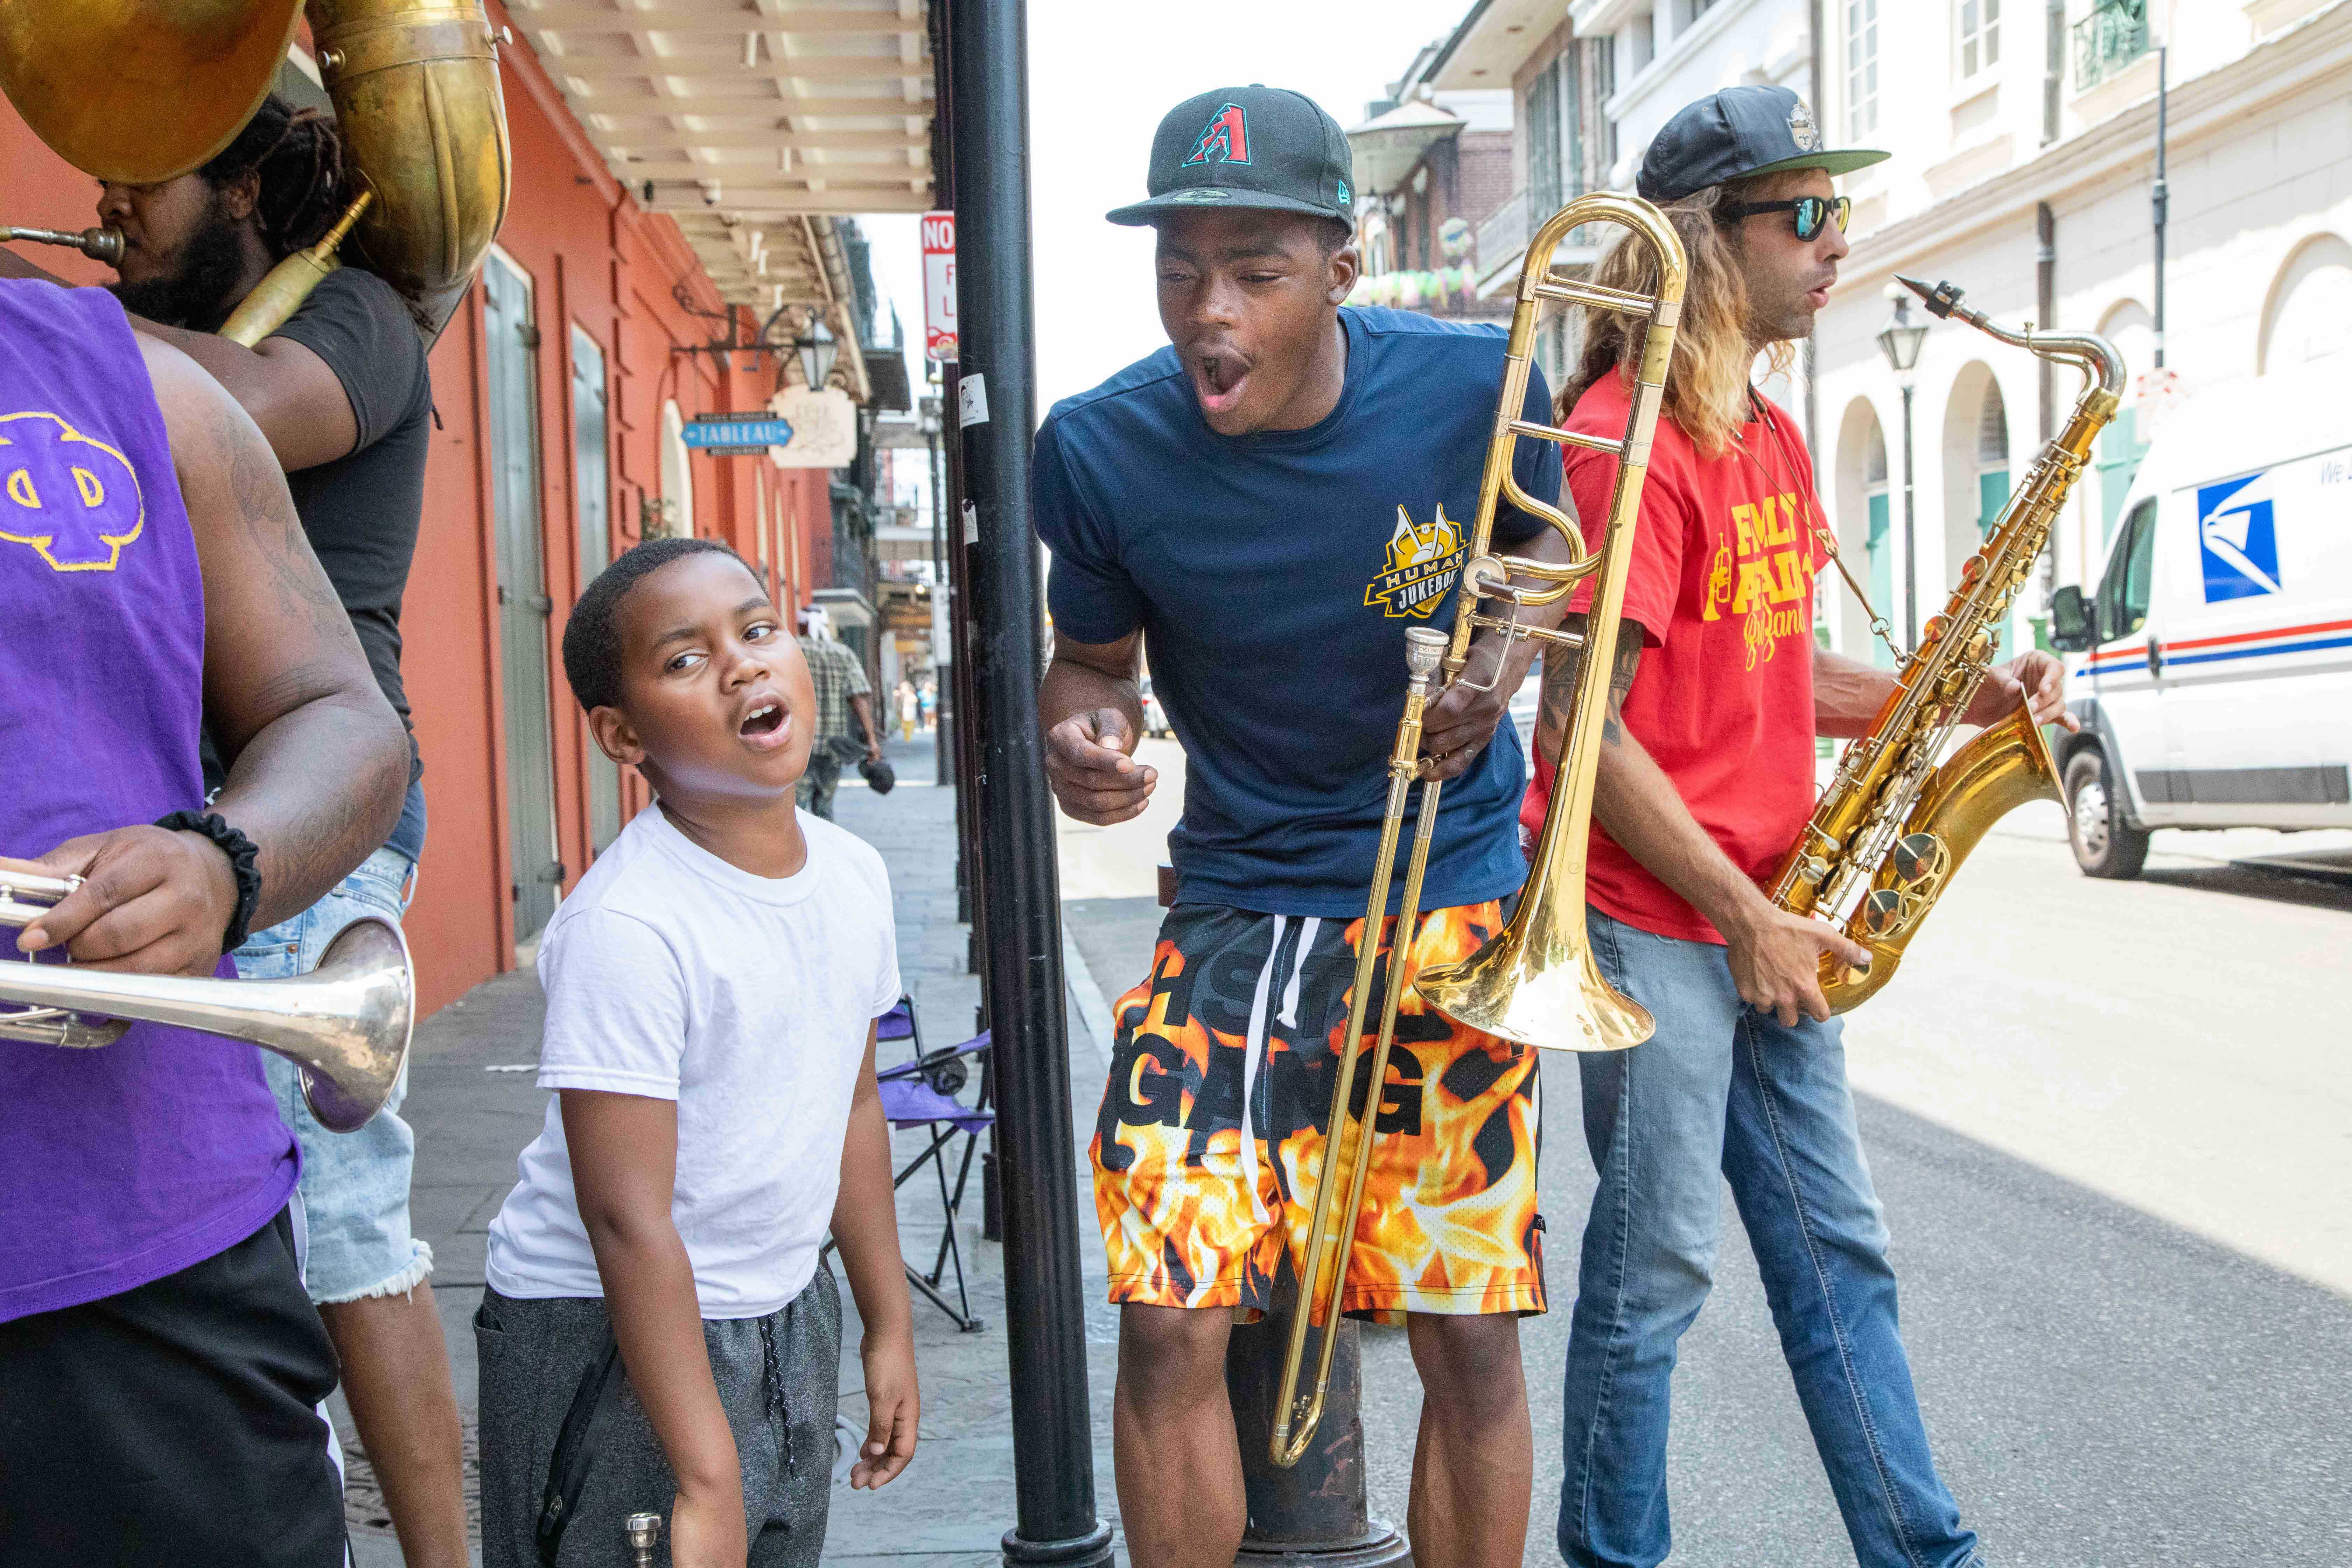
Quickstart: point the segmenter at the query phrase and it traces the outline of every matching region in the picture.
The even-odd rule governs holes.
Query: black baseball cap
[[[1885,160],[1888,152],[1863,149],[1826,150],[1809,107],[1794,91],[1780,86],[1738,86],[1724,89],[1677,111],[1654,138],[1646,151],[1635,183],[1638,195],[1654,203],[1670,202],[1731,179],[1797,169],[1820,169],[1834,176]]]
[[[1153,139],[1147,180],[1150,199],[1110,211],[1108,221],[1127,226],[1147,226],[1166,214],[1213,207],[1271,210],[1354,221],[1349,145],[1339,123],[1304,93],[1254,84],[1202,93],[1182,102],[1163,118]]]

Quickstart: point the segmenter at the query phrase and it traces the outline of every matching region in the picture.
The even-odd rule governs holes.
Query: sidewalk
[[[404,1113],[418,1136],[413,1223],[437,1258],[434,1284],[466,1420],[470,1472],[477,1385],[471,1317],[481,1297],[487,1229],[513,1181],[515,1157],[541,1127],[547,1098],[532,1082],[542,1002],[529,964],[474,989],[417,1026]],[[914,1312],[924,1406],[918,1458],[898,1482],[876,1494],[836,1489],[825,1561],[917,1568],[996,1568],[1000,1538],[1014,1522],[1001,1247],[979,1241],[979,1169],[975,1163],[962,1243],[980,1331],[967,1335],[919,1297]],[[967,928],[955,921],[953,791],[933,784],[931,739],[888,745],[900,786],[884,798],[850,778],[839,793],[837,819],[883,853],[894,882],[902,973],[932,1049],[971,1035],[981,983],[966,972]],[[1082,1225],[1098,1512],[1115,1520],[1108,1432],[1117,1321],[1103,1298],[1104,1258],[1092,1225]],[[352,1463],[352,1552],[359,1568],[395,1568],[403,1562],[338,1399],[337,1421]],[[1080,1014],[1070,1022],[1074,1121],[1081,1143],[1072,1179],[1084,1183],[1084,1147],[1106,1059]],[[928,1260],[941,1237],[937,1191],[926,1174],[903,1188],[898,1210],[906,1256]],[[1151,921],[1104,920],[1089,922],[1088,948],[1115,932],[1125,937],[1114,973],[1140,973],[1149,953]],[[854,1309],[845,1321],[841,1409],[862,1426],[866,1415]],[[895,1137],[898,1165],[919,1151],[925,1140],[913,1131]],[[884,1047],[884,1065],[903,1058],[904,1047]],[[1140,929],[1141,958],[1124,952]],[[1091,1214],[1091,1198],[1082,1190],[1080,1215]]]

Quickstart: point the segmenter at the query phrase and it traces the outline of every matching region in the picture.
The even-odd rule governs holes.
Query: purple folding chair
[[[965,1332],[981,1331],[985,1322],[971,1314],[958,1229],[960,1212],[980,1135],[992,1128],[996,1118],[989,1104],[992,1079],[983,1069],[974,1104],[968,1108],[953,1098],[970,1079],[970,1058],[991,1048],[991,1032],[985,1031],[960,1045],[924,1054],[910,999],[905,998],[878,1022],[877,1039],[910,1039],[918,1052],[914,1060],[877,1071],[877,1085],[884,1114],[895,1130],[927,1129],[932,1133],[927,1147],[894,1176],[894,1191],[928,1164],[933,1169],[943,1210],[943,1237],[929,1275],[904,1264],[909,1285],[937,1306]],[[959,1135],[965,1142],[952,1184],[945,1173],[950,1146]],[[952,1263],[958,1296],[952,1305],[942,1291],[942,1279]]]

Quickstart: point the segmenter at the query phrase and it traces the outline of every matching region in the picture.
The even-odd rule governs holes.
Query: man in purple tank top
[[[177,350],[134,337],[119,304],[102,292],[0,280],[0,867],[85,878],[79,889],[24,927],[12,953],[145,973],[234,975],[224,947],[312,903],[384,840],[401,809],[408,747],[299,524],[284,479],[258,430],[216,383]],[[299,1159],[253,1048],[204,1035],[140,1024],[107,1048],[79,1052],[0,1037],[0,1565],[37,1564],[340,1564],[344,1552],[339,1489],[316,1405],[335,1383],[333,1353],[296,1268],[289,1206]],[[205,711],[234,765],[207,818],[197,748]]]

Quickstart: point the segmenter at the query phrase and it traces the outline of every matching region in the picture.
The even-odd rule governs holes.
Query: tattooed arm
[[[251,927],[261,930],[306,909],[386,840],[399,817],[410,757],[403,729],[375,683],[341,606],[310,549],[275,458],[250,418],[210,376],[178,351],[144,338],[140,342],[163,414],[201,569],[205,605],[205,706],[231,773],[213,809],[257,843],[263,896]],[[86,884],[20,933],[25,952],[64,942],[77,961],[151,973],[209,973],[237,896],[228,858],[205,836],[129,826],[60,844],[38,863],[51,874],[83,875]]]
[[[1865,952],[1817,921],[1780,911],[1729,858],[1691,813],[1669,777],[1622,721],[1622,707],[1640,664],[1644,629],[1637,622],[1621,619],[1598,764],[1593,810],[1596,822],[1647,870],[1699,910],[1726,940],[1734,980],[1743,1001],[1793,1026],[1800,1012],[1819,1020],[1830,1016],[1818,984],[1818,956],[1825,948],[1856,963],[1868,961]],[[1578,652],[1549,648],[1538,744],[1555,756],[1581,661]],[[1580,631],[1585,617],[1570,616],[1567,628]]]
[[[1458,777],[1476,763],[1523,683],[1538,650],[1534,638],[1506,643],[1499,632],[1481,627],[1473,637],[1462,678],[1444,690],[1425,711],[1420,777],[1443,781]],[[1570,559],[1568,544],[1556,531],[1549,528],[1526,544],[1508,547],[1511,554],[1540,562],[1563,564]],[[1559,623],[1568,595],[1549,605],[1521,610],[1521,623],[1547,629]],[[1488,614],[1507,614],[1508,601],[1489,599],[1483,602]],[[1536,585],[1535,579],[1520,575],[1510,581],[1524,587]],[[1473,690],[1473,683],[1488,689]]]

